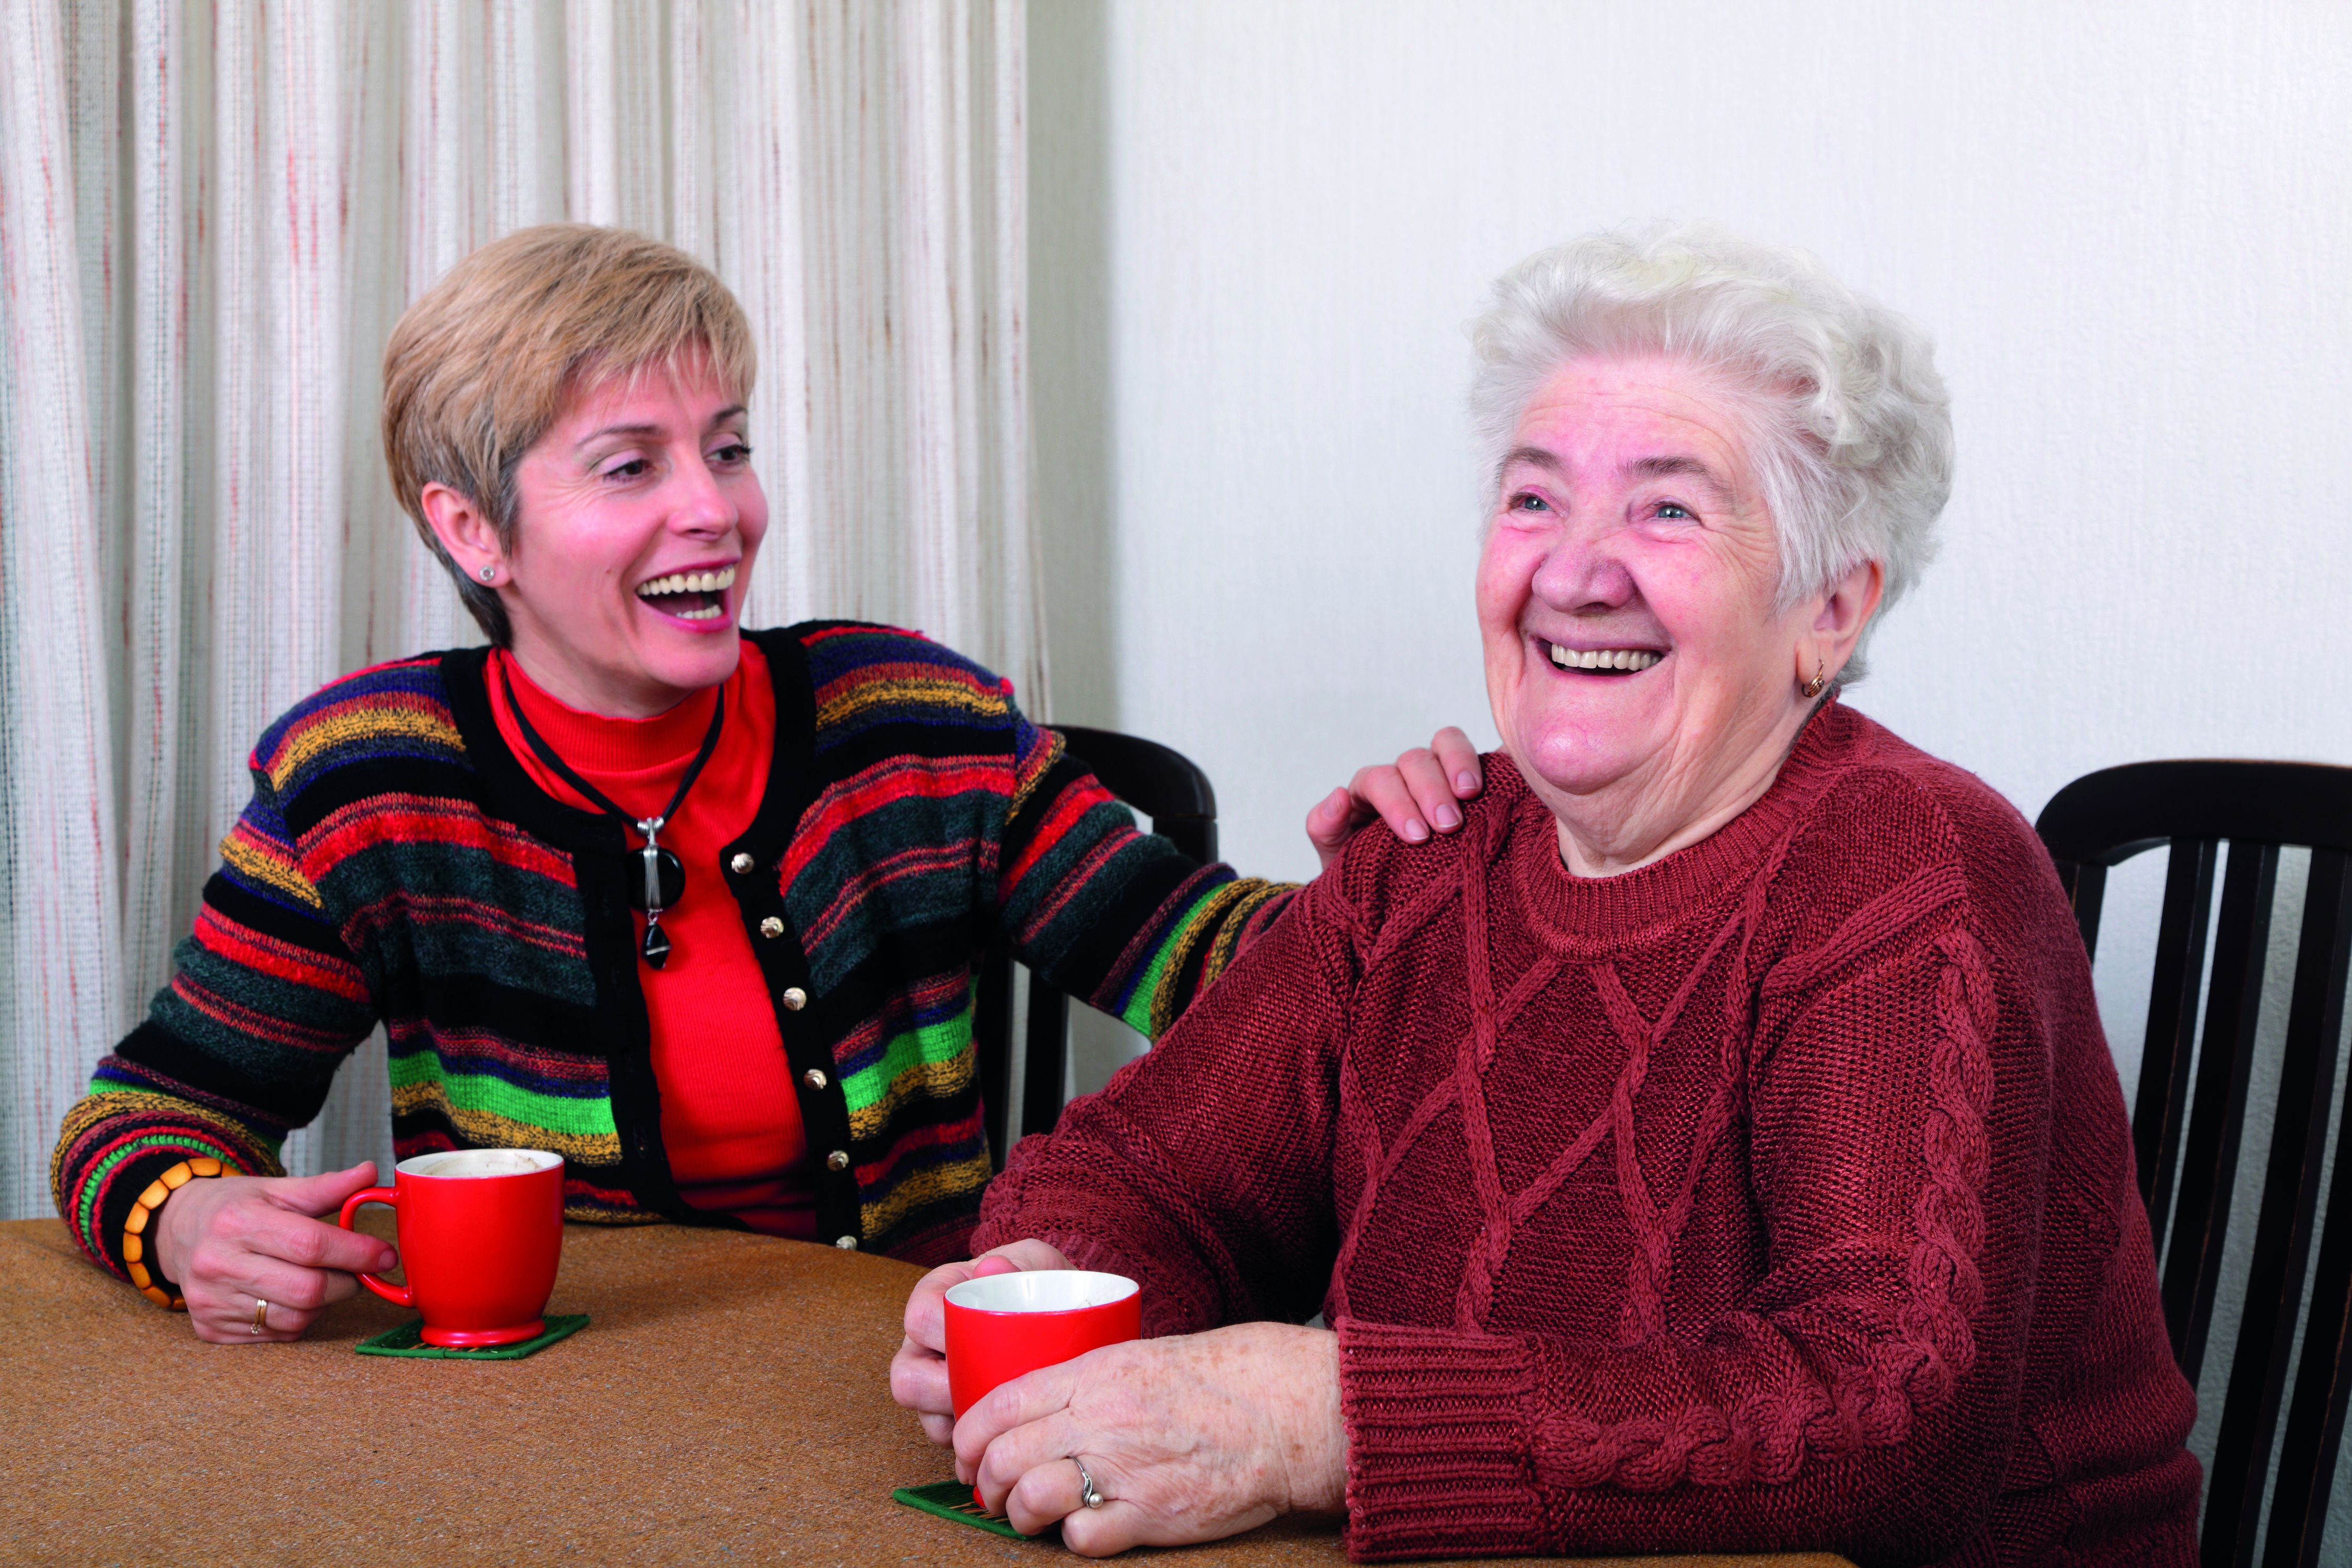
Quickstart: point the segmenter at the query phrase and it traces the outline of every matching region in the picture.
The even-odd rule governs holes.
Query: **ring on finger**
[[[1097,1489],[1082,1459],[1077,1455],[1070,1455],[1070,1458],[1078,1470],[1081,1486],[1080,1499],[1083,1506],[1090,1510],[1098,1510],[1108,1500],[1113,1500],[1108,1499]]]
[[[266,1324],[266,1318],[269,1304],[265,1300],[257,1298],[256,1308],[249,1325],[251,1334],[257,1336],[263,1333]]]

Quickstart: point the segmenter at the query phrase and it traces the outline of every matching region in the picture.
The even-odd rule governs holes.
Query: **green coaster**
[[[479,1360],[523,1359],[588,1326],[588,1314],[550,1314],[544,1316],[545,1331],[530,1340],[508,1345],[475,1350],[444,1348],[421,1342],[422,1318],[362,1341],[356,1347],[358,1353],[431,1359]]]
[[[1058,1540],[1058,1525],[1050,1526],[1036,1536],[1023,1536],[1005,1518],[984,1515],[975,1501],[971,1487],[952,1480],[917,1487],[895,1489],[893,1499],[907,1506],[1015,1540]]]

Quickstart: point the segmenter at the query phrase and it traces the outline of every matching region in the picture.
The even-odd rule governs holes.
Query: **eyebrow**
[[[585,435],[575,443],[575,450],[611,437],[644,437],[660,434],[663,427],[659,425],[640,423],[606,426]],[[713,430],[747,412],[745,405],[738,404],[730,405],[716,412],[709,422],[706,430]]]
[[[1635,459],[1622,470],[1630,477],[1649,479],[1677,478],[1688,479],[1712,491],[1718,500],[1727,501],[1732,494],[1730,486],[1710,468],[1696,458],[1686,456],[1661,456]]]
[[[1729,504],[1734,491],[1720,475],[1697,458],[1685,455],[1643,457],[1628,463],[1622,471],[1628,477],[1641,479],[1685,478],[1692,480],[1709,490],[1719,503]],[[1558,456],[1544,448],[1533,446],[1520,446],[1508,450],[1499,466],[1498,475],[1518,465],[1533,466],[1557,475],[1566,472]]]

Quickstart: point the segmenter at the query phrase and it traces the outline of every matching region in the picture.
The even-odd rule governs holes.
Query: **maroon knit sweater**
[[[1363,1559],[1481,1553],[1822,1548],[1875,1563],[2194,1563],[2199,1466],[2183,1447],[2195,1398],[2169,1358],[2119,1087],[2097,1019],[2084,952],[2048,858],[2020,816],[1983,784],[1834,703],[1812,720],[1769,794],[1710,840],[1614,879],[1575,879],[1561,866],[1553,817],[1499,755],[1464,832],[1418,847],[1367,833],[1147,1056],[1069,1111],[1052,1138],[1024,1140],[986,1199],[974,1251],[1028,1236],[1143,1282],[1148,1332],[1325,1314],[1339,1334],[1351,1555]]]

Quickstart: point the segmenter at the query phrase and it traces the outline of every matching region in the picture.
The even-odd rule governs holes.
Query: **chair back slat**
[[[2312,1279],[2312,1312],[2303,1327],[2303,1355],[2295,1371],[2295,1399],[2286,1414],[2286,1433],[2279,1440],[2279,1480],[2270,1500],[2270,1538],[2262,1561],[2293,1568],[2315,1568],[2326,1526],[2328,1494],[2336,1484],[2336,1449],[2345,1424],[2345,1395],[2352,1386],[2352,1359],[2347,1335],[2352,1335],[2352,1096],[2347,1096],[2336,1135],[2336,1173],[2328,1183],[2328,1212]],[[2289,1037],[2306,1029],[2332,1073],[2345,1023],[2345,993],[2352,984],[2352,857],[2337,851],[2312,851],[2312,881],[2303,914],[2303,940],[2295,958],[2295,997],[2285,1026]],[[2333,939],[2321,955],[2312,952],[2321,921],[2333,921]],[[2289,1321],[2286,1332],[2272,1328],[2283,1343],[2294,1325]],[[2315,1179],[2322,1157],[2314,1152]]]
[[[2264,1551],[2264,1568],[2317,1568],[2352,1382],[2352,1093],[2347,1094],[2339,1114],[2324,1230],[2320,1239],[2294,1395],[2279,1449],[2278,1474],[2269,1510],[2270,1533]]]
[[[2084,940],[2087,955],[2095,960],[2099,925],[2106,879],[2106,867],[2093,863],[2066,861],[2056,863],[2060,877]]]
[[[1010,1050],[1013,960],[1002,942],[991,943],[982,952],[975,987],[973,1029],[978,1085],[992,1172],[1002,1170],[1008,1152]]]
[[[1065,1101],[1067,1068],[1068,1005],[1066,994],[1034,973],[1031,977],[1025,1034],[1026,1055],[1021,1129],[1024,1136],[1054,1131]]]
[[[2262,1495],[2284,1392],[2302,1301],[2336,1080],[2336,1045],[2344,1020],[2347,963],[2352,961],[2352,856],[2323,848],[2312,853],[2269,1152],[2247,1282],[2242,1329],[2218,1434],[2204,1528],[2208,1561],[2221,1552],[2231,1563],[2251,1564],[2263,1512]]]
[[[2189,1100],[2189,1073],[2203,973],[2218,844],[2211,839],[2173,840],[2159,925],[2133,1122],[2137,1177],[2158,1246],[2162,1247]]]
[[[2193,1100],[2180,1163],[2179,1192],[2164,1259],[2163,1300],[2176,1359],[2192,1384],[2200,1374],[2215,1297],[2219,1289],[2265,965],[2278,853],[2276,845],[2238,842],[2231,846],[2221,894]]]

